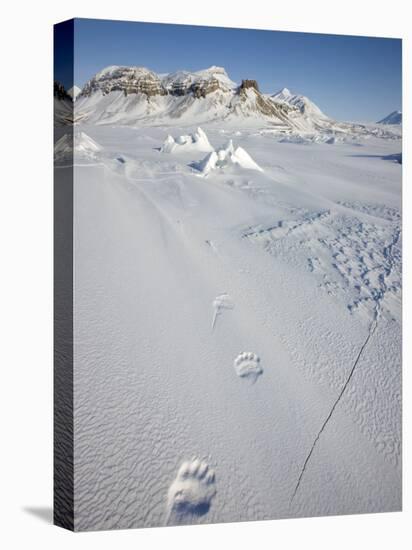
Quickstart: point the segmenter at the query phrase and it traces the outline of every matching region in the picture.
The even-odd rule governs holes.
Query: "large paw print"
[[[260,364],[260,360],[259,356],[254,353],[250,352],[241,352],[237,357],[234,362],[234,366],[236,373],[239,377],[252,379],[254,381],[263,373],[263,369]]]
[[[170,513],[184,516],[189,515],[200,516],[206,514],[209,510],[212,499],[216,493],[215,484],[215,473],[206,462],[200,460],[196,458],[191,461],[183,462],[179,469],[176,477],[169,489],[168,494],[168,501]]]

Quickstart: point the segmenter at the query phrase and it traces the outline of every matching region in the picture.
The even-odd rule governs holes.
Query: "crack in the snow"
[[[329,413],[317,435],[305,460],[292,496],[291,500],[292,502],[297,493],[308,463],[313,453],[317,443],[321,435],[333,414],[347,387],[352,377],[356,367],[371,337],[376,329],[378,317],[378,312],[376,315],[369,328],[368,335],[360,349],[360,350],[352,367],[348,377],[342,389],[334,403]]]
[[[293,493],[291,499],[291,503],[296,495],[299,488],[307,466],[323,431],[330,420],[345,391],[349,384],[361,357],[369,341],[376,330],[379,317],[381,310],[381,303],[384,298],[387,289],[386,284],[386,278],[391,274],[394,264],[394,259],[392,254],[392,250],[399,240],[401,231],[397,229],[393,238],[389,245],[384,250],[384,256],[388,259],[389,267],[383,275],[381,281],[381,290],[375,300],[375,311],[373,319],[369,326],[368,334],[360,349],[347,378],[327,417],[323,423],[317,435],[305,460],[299,476]]]

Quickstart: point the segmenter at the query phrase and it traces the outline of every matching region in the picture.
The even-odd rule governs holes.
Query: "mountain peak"
[[[226,75],[227,75],[227,72],[224,67],[213,65],[203,71],[207,72],[220,73]]]
[[[195,75],[195,79],[199,78],[203,79],[214,78],[220,82],[223,86],[227,88],[232,89],[236,87],[236,83],[231,80],[228,75],[227,71],[222,67],[213,65],[208,68],[201,70],[197,71],[192,75]]]
[[[402,112],[398,110],[395,110],[385,117],[377,122],[377,124],[384,124],[389,125],[394,124],[398,125],[402,124]]]
[[[142,66],[126,66],[112,65],[104,68],[95,75],[93,79],[97,80],[115,78],[120,76],[125,73],[142,75],[147,74],[152,74],[154,73],[147,68]]]
[[[241,81],[240,89],[243,90],[249,89],[251,88],[259,92],[259,88],[257,80],[245,79]]]
[[[306,97],[307,96],[292,93],[288,88],[284,88],[270,97],[277,102],[286,103],[291,106],[293,106],[300,110],[303,115],[312,116],[318,117],[326,119],[328,118],[319,108],[318,106]]]
[[[113,91],[122,91],[125,95],[137,93],[143,93],[150,97],[156,95],[164,95],[168,92],[162,86],[160,78],[157,74],[145,67],[112,65],[105,68],[100,71],[90,80],[86,84],[79,95],[84,96],[90,95],[96,91],[99,91],[105,95]]]
[[[281,89],[276,95],[277,95],[281,94],[285,96],[289,96],[293,95],[289,89],[285,87]]]

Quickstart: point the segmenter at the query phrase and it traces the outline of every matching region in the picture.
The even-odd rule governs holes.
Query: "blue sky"
[[[376,121],[396,109],[401,109],[401,39],[344,36],[191,26],[76,19],[75,24],[75,61],[74,82],[81,87],[92,75],[108,65],[130,65],[145,66],[157,72],[164,73],[181,69],[198,70],[214,65],[224,66],[230,77],[238,83],[243,77],[257,79],[263,92],[275,92],[284,87],[308,96],[327,114],[338,119],[366,121]]]

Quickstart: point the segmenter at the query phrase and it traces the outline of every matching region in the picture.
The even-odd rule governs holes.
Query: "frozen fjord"
[[[80,156],[75,165],[75,519],[78,529],[117,528],[397,510],[401,507],[400,395],[401,189],[400,140],[373,139],[342,143],[282,143],[275,134],[257,129],[202,126],[216,151],[230,140],[244,149],[264,172],[229,165],[200,178],[195,166],[206,154],[192,150],[175,155],[159,152],[167,135],[187,135],[188,128],[143,128],[82,125],[80,129],[100,147],[93,160]]]

